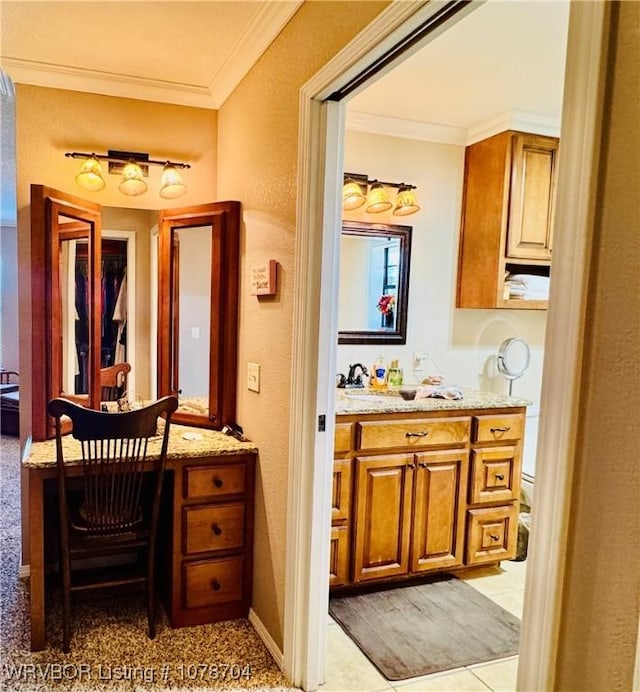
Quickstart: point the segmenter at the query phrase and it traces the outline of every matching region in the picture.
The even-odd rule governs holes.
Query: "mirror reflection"
[[[204,413],[208,412],[210,353],[210,333],[212,225],[174,228],[172,232],[174,273],[174,317],[173,362],[178,365],[174,373],[174,388],[182,403],[188,403],[196,410],[201,408]]]
[[[351,222],[343,224],[341,239],[340,281],[338,318],[339,330],[339,343],[368,343],[375,344],[394,343],[401,344],[406,342],[406,328],[411,227],[395,225]]]

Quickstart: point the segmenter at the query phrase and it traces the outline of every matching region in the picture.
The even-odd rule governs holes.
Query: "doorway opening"
[[[324,527],[329,527],[330,458],[332,453],[336,348],[331,335],[337,333],[337,247],[335,229],[340,227],[339,195],[343,157],[340,135],[344,119],[344,105],[326,100],[340,86],[398,41],[398,33],[405,35],[428,15],[438,12],[434,2],[417,11],[404,13],[397,6],[367,28],[358,45],[348,45],[336,61],[302,88],[300,172],[300,237],[305,239],[298,249],[298,273],[296,291],[300,307],[296,316],[292,407],[291,474],[287,575],[289,582],[285,612],[285,669],[295,682],[314,690],[324,678],[328,551]],[[561,286],[551,296],[552,309],[545,339],[546,351],[541,403],[544,415],[540,425],[542,490],[538,499],[539,511],[534,520],[534,547],[548,558],[528,581],[525,611],[530,606],[521,642],[522,664],[518,673],[520,686],[546,689],[552,680],[557,620],[554,610],[560,598],[564,556],[561,538],[568,508],[571,436],[569,418],[576,405],[575,384],[579,379],[581,316],[572,308],[585,296],[584,269],[588,262],[589,246],[579,229],[589,227],[589,211],[580,186],[596,157],[598,97],[588,86],[602,79],[597,67],[605,49],[607,14],[602,7],[572,7],[568,48],[568,61],[563,122],[570,120],[572,127],[562,132],[565,157],[556,223],[570,229],[555,246],[554,261]],[[317,415],[326,414],[326,430],[317,432]],[[299,460],[317,460],[312,464],[298,464]],[[313,364],[302,355],[314,354]],[[326,152],[324,159],[316,155],[319,150]]]

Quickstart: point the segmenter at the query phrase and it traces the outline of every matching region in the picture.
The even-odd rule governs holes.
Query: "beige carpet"
[[[292,690],[250,623],[244,619],[196,627],[171,629],[163,611],[159,617],[157,638],[148,640],[144,600],[137,593],[124,597],[104,594],[78,596],[73,603],[74,627],[71,653],[63,654],[61,650],[60,598],[55,592],[50,600],[47,628],[48,649],[33,653],[29,651],[28,583],[18,578],[20,559],[20,523],[19,450],[17,438],[0,436],[0,689],[24,692],[47,692],[51,690],[86,692],[93,690],[151,692],[166,690],[218,690],[244,688],[259,690]]]

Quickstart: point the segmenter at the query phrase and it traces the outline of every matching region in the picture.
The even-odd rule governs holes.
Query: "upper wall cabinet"
[[[457,308],[508,308],[543,309],[547,307],[543,289],[548,286],[551,258],[559,140],[557,138],[507,131],[473,144],[466,148],[464,189],[458,275]],[[527,281],[537,290],[526,291]]]

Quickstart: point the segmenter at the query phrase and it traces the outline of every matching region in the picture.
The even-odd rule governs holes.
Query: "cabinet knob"
[[[491,539],[494,541],[498,541],[500,537],[498,535],[494,534],[490,534]]]
[[[221,585],[218,581],[214,579],[211,583],[211,586],[214,591],[218,591],[221,589]]]
[[[220,478],[216,477],[213,482],[213,483],[216,488],[220,488],[223,486],[223,482]]]
[[[406,437],[410,438],[411,437],[426,437],[429,433],[429,431],[423,431],[419,432],[406,432]]]
[[[496,474],[495,477],[498,480],[503,481],[505,477],[504,474]]]
[[[502,432],[507,432],[510,430],[510,426],[505,426],[501,427],[494,427],[490,428],[491,433]]]
[[[428,467],[428,463],[426,462],[419,462],[419,466],[422,468],[426,468]]]
[[[218,536],[221,535],[222,531],[222,529],[215,523],[211,526],[213,533]]]

